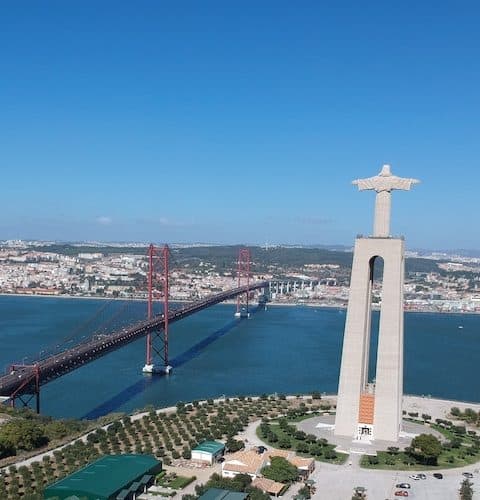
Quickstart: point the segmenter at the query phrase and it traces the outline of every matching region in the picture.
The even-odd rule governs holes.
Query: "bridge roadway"
[[[40,360],[33,366],[18,368],[13,372],[0,377],[0,396],[9,397],[16,397],[23,394],[31,394],[35,387],[37,369],[39,385],[43,385],[68,373],[152,332],[157,331],[163,327],[164,323],[163,313],[149,320],[139,322],[115,332],[80,343],[74,347],[62,352]],[[169,323],[175,322],[206,308],[237,296],[247,291],[247,285],[213,295],[178,310],[169,311]],[[269,282],[250,283],[248,290],[255,290],[268,287]]]

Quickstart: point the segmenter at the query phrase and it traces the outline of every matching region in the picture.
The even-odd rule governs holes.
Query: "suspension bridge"
[[[267,290],[271,285],[268,281],[250,282],[250,254],[248,249],[240,249],[237,272],[238,286],[232,289],[211,295],[177,309],[170,309],[169,300],[169,249],[167,245],[160,249],[151,244],[148,253],[149,268],[147,278],[148,293],[147,304],[147,318],[129,322],[123,325],[113,325],[107,333],[97,334],[98,330],[87,338],[71,345],[73,336],[68,339],[67,347],[51,354],[45,354],[28,363],[10,365],[8,373],[0,377],[0,400],[8,402],[13,406],[17,403],[27,405],[34,399],[36,411],[40,413],[40,387],[67,374],[128,344],[141,338],[146,337],[146,361],[142,372],[151,374],[156,373],[168,374],[171,369],[168,350],[169,343],[168,328],[170,324],[224,301],[237,298],[237,306],[235,316],[241,318],[249,315],[248,308],[251,293],[257,290]],[[159,297],[163,307],[162,312],[155,315],[153,305]]]

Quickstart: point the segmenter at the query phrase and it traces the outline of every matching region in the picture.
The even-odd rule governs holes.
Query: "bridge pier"
[[[16,401],[21,402],[23,407],[29,407],[29,403],[35,398],[35,410],[38,415],[40,412],[40,370],[38,365],[12,365],[10,368],[10,374],[15,374],[19,371],[18,377],[23,379],[19,386],[7,397],[3,399],[8,402],[11,407],[16,407]]]
[[[173,367],[169,365],[163,366],[157,366],[153,364],[147,364],[143,366],[142,372],[145,374],[163,374],[167,375],[170,374],[173,369]]]

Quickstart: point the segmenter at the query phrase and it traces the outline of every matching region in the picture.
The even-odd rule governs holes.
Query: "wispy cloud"
[[[109,216],[98,216],[96,220],[98,224],[103,225],[110,225],[112,222],[112,218]]]
[[[269,215],[264,219],[269,223],[273,223],[292,224],[296,226],[301,225],[305,226],[306,225],[314,226],[330,224],[332,221],[330,218],[319,216],[310,215],[285,217],[277,215]]]
[[[332,221],[328,218],[319,216],[299,216],[295,217],[294,222],[307,225],[322,225],[330,223]]]
[[[151,226],[159,225],[163,227],[175,228],[178,227],[190,227],[196,225],[195,220],[182,220],[172,219],[166,216],[159,216],[157,217],[141,217],[134,220],[135,223],[141,225],[153,225]]]

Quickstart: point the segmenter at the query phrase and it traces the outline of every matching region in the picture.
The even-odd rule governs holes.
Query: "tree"
[[[249,500],[271,500],[271,498],[269,495],[258,488],[250,486],[245,489],[245,493],[248,493],[248,496]]]
[[[457,407],[452,407],[450,411],[450,414],[453,416],[459,417],[461,414],[461,410]]]
[[[11,443],[15,448],[30,451],[36,448],[46,445],[49,441],[48,437],[44,433],[42,427],[30,420],[12,420],[3,425],[0,429],[0,441]]]
[[[226,442],[226,447],[228,451],[233,452],[239,451],[241,449],[245,447],[244,442],[240,440],[236,440],[232,438],[228,438]]]
[[[294,434],[295,439],[300,440],[305,440],[306,438],[306,433],[300,430],[297,430]]]
[[[466,479],[464,479],[462,483],[459,491],[460,497],[461,500],[472,500],[473,498],[473,492],[472,484],[467,477]]]
[[[310,489],[306,486],[305,486],[298,490],[298,495],[308,500],[308,499],[312,498],[311,497]]]
[[[435,436],[428,434],[421,434],[412,440],[410,453],[416,457],[420,462],[429,465],[437,465],[437,460],[442,451],[442,446],[439,440]]]
[[[0,438],[0,459],[10,456],[15,455],[15,448],[14,446],[8,439],[4,438]]]
[[[263,468],[262,471],[263,476],[274,481],[284,483],[289,483],[295,481],[298,475],[297,468],[289,462],[283,457],[272,457],[270,465]]]
[[[285,449],[291,448],[291,442],[289,438],[285,437],[283,438],[281,438],[278,443],[280,447],[280,448]]]
[[[299,442],[296,447],[296,451],[300,453],[308,453],[310,448],[310,446],[305,442]]]

